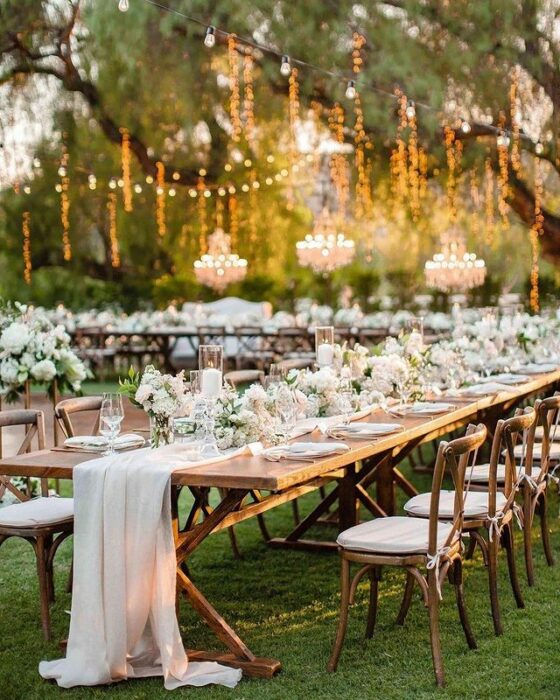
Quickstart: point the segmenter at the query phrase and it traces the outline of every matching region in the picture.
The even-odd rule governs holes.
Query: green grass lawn
[[[560,565],[549,569],[544,561],[540,539],[535,528],[537,586],[529,590],[522,578],[526,609],[516,609],[508,582],[505,560],[501,559],[500,595],[505,633],[500,639],[494,636],[489,607],[486,573],[479,554],[465,566],[467,601],[479,648],[469,651],[457,617],[452,588],[445,586],[441,618],[444,659],[448,684],[444,691],[435,688],[430,652],[427,616],[417,594],[404,629],[394,624],[404,581],[403,573],[385,571],[381,589],[378,623],[373,639],[364,640],[367,593],[366,583],[362,583],[351,615],[347,637],[337,674],[327,674],[325,669],[336,627],[339,599],[338,586],[339,564],[337,554],[315,554],[267,548],[260,538],[256,522],[250,521],[236,527],[244,559],[234,561],[225,532],[210,538],[190,561],[195,582],[258,655],[281,659],[284,668],[273,681],[244,679],[235,690],[218,687],[176,690],[175,695],[187,694],[208,700],[220,698],[287,700],[318,698],[385,699],[422,698],[560,698],[560,665],[557,660],[560,635]],[[0,698],[7,700],[55,698],[168,698],[161,679],[137,680],[103,688],[64,690],[39,678],[37,668],[40,660],[56,658],[61,654],[56,643],[43,643],[39,625],[37,587],[32,549],[26,542],[11,540],[0,549]],[[64,590],[70,558],[71,543],[65,543],[57,556],[56,571],[58,598],[52,612],[55,639],[63,639],[68,632],[70,597]],[[186,646],[220,649],[212,634],[184,602],[180,616],[181,630]],[[279,536],[291,526],[291,510],[288,505],[266,515],[271,531]],[[552,540],[560,556],[560,526],[557,497],[551,499]],[[309,510],[319,498],[313,493],[302,500],[302,511]],[[518,539],[517,559],[523,575],[523,561]],[[314,534],[321,537],[332,531],[323,527]],[[426,477],[413,477],[419,485],[426,486]]]

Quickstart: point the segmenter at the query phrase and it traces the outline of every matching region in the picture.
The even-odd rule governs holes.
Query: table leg
[[[202,522],[186,532],[179,532],[178,525],[177,489],[172,489],[172,499],[173,529],[176,541],[177,567],[177,588],[185,592],[192,607],[208,625],[223,644],[228,648],[230,653],[188,650],[189,659],[218,661],[222,664],[242,669],[247,676],[270,678],[282,669],[280,662],[273,659],[256,657],[235,631],[224,619],[194,584],[184,569],[187,559],[225,518],[241,504],[247,494],[244,490],[229,490],[220,503]]]

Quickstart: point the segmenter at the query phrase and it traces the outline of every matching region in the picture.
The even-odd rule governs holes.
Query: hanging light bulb
[[[496,142],[498,147],[508,147],[510,143],[510,139],[508,135],[504,132],[502,131],[498,136]]]
[[[211,26],[207,26],[205,37],[204,39],[204,43],[206,47],[211,48],[215,46],[215,27]]]
[[[356,95],[355,81],[353,80],[349,80],[347,86],[345,94],[346,98],[351,99],[355,99]]]
[[[281,59],[281,62],[280,71],[282,75],[288,77],[291,73],[291,68],[290,59],[288,55],[283,55]]]
[[[543,153],[544,149],[544,148],[543,144],[539,141],[535,144],[535,153],[539,155]]]
[[[461,131],[466,134],[470,133],[471,129],[471,126],[469,122],[465,120],[461,120]]]
[[[406,110],[405,113],[407,118],[409,119],[413,119],[416,115],[415,103],[411,100],[409,100],[407,104]]]
[[[129,7],[129,0],[119,0],[118,7],[118,8],[121,12],[125,12],[128,11]]]

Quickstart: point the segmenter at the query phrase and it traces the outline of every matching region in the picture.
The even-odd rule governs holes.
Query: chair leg
[[[39,536],[36,540],[36,559],[39,584],[39,589],[41,616],[41,623],[44,637],[46,641],[51,641],[51,635],[50,615],[49,606],[49,585],[47,567],[47,553],[44,538]]]
[[[405,589],[399,612],[396,619],[396,624],[403,626],[411,604],[414,587],[414,577],[407,571]]]
[[[470,560],[473,558],[476,547],[476,540],[473,536],[469,536],[469,539],[466,551],[464,555],[464,559],[466,560]]]
[[[326,669],[330,672],[337,670],[338,663],[346,632],[348,620],[349,603],[350,593],[350,562],[342,556],[341,563],[341,591],[340,612],[337,633],[331,656]]]
[[[524,608],[525,606],[517,574],[514,549],[513,526],[511,520],[505,527],[502,534],[503,543],[506,550],[509,575],[513,593],[518,608]]]
[[[524,554],[528,586],[534,586],[534,567],[532,543],[532,536],[533,514],[531,502],[531,495],[526,485],[523,489],[523,526]]]
[[[369,572],[370,584],[370,588],[369,603],[365,635],[367,639],[372,638],[376,622],[378,603],[378,592],[379,576],[377,567],[373,567]]]
[[[430,636],[432,656],[434,671],[438,687],[443,687],[445,683],[439,624],[439,600],[436,581],[438,573],[436,569],[432,569],[428,571],[428,607],[430,630]]]
[[[550,538],[548,522],[548,498],[547,493],[545,490],[541,495],[540,499],[539,510],[541,529],[542,538],[545,555],[548,566],[554,566],[554,558]]]
[[[488,541],[487,553],[488,555],[488,566],[489,586],[491,607],[495,634],[498,636],[503,633],[503,629],[500,612],[499,605],[497,583],[497,568],[498,542],[495,536],[492,542]]]
[[[477,646],[467,613],[464,594],[463,568],[462,561],[459,557],[455,562],[453,569],[453,581],[455,590],[456,600],[458,610],[460,619],[469,648],[473,649],[477,648]]]

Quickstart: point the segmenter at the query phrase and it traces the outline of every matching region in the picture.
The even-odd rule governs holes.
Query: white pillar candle
[[[316,354],[317,356],[317,363],[321,366],[329,366],[333,364],[334,356],[334,349],[332,345],[328,343],[323,343],[318,346]]]
[[[222,386],[222,373],[220,370],[213,368],[207,368],[202,371],[202,384],[201,388],[202,394],[205,398],[213,398],[219,396]]]

